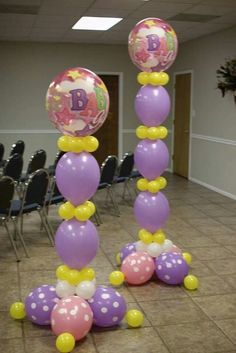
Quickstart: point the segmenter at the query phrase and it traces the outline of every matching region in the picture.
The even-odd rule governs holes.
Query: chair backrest
[[[12,145],[10,153],[10,156],[16,153],[21,155],[22,157],[25,149],[25,145],[24,141],[20,140],[17,141],[17,142]]]
[[[0,213],[3,212],[9,212],[10,214],[11,202],[14,196],[14,188],[15,188],[13,179],[7,176],[3,176],[0,180]]]
[[[56,155],[55,162],[54,160],[54,165],[53,165],[55,169],[57,165],[57,164],[60,159],[65,153],[64,151],[58,151]]]
[[[44,205],[46,195],[48,190],[49,184],[49,175],[46,170],[42,169],[39,169],[30,175],[26,185],[23,198],[24,202],[24,206],[35,203],[40,205]]]
[[[126,152],[119,166],[118,178],[119,177],[123,177],[127,178],[130,177],[133,169],[134,163],[134,155],[132,152],[128,152],[127,154]]]
[[[15,180],[15,181],[19,181],[19,179],[20,179],[23,167],[23,159],[22,155],[16,153],[9,157],[9,158],[4,166],[3,170],[3,174],[4,176],[8,176]]]
[[[0,162],[2,162],[5,149],[3,144],[1,142],[0,144]]]
[[[101,166],[101,174],[100,183],[105,183],[112,184],[117,169],[118,161],[117,157],[112,155],[110,156],[108,156]]]
[[[46,152],[42,149],[38,150],[31,156],[31,157],[28,165],[26,174],[28,175],[31,174],[37,170],[40,169],[44,168],[46,161]]]

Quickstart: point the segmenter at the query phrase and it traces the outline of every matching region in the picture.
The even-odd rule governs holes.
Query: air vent
[[[31,14],[33,15],[38,14],[39,10],[39,6],[35,5],[18,5],[10,4],[12,5],[4,4],[0,4],[0,13],[9,14]]]
[[[195,22],[204,23],[220,17],[222,16],[210,15],[193,14],[189,13],[182,13],[184,14],[179,14],[175,16],[168,18],[168,20],[176,21],[189,22]]]

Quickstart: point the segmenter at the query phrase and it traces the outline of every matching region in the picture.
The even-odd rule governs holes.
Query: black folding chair
[[[21,155],[22,156],[23,156],[25,148],[25,144],[24,141],[20,140],[17,141],[17,142],[13,144],[11,148],[10,155],[11,156],[16,153]]]
[[[117,157],[113,155],[111,155],[106,158],[101,167],[101,176],[99,185],[97,190],[101,190],[105,189],[107,191],[106,196],[106,201],[109,196],[109,198],[112,203],[117,216],[121,215],[120,214],[119,208],[113,193],[113,184],[116,172],[117,171],[118,161]]]
[[[126,190],[131,198],[132,198],[132,195],[129,186],[129,182],[130,182],[133,169],[134,165],[134,154],[131,152],[127,152],[129,153],[126,153],[121,161],[119,166],[118,168],[118,172],[114,179],[114,183],[118,184],[120,183],[124,183],[124,185],[122,197],[124,200],[125,196]]]
[[[19,179],[20,181],[23,165],[23,159],[22,155],[16,153],[9,157],[9,158],[5,164],[3,170],[3,175],[11,177],[15,182],[19,182]]]
[[[28,179],[29,175],[39,169],[43,169],[45,165],[46,159],[46,152],[42,149],[38,150],[31,156],[31,157],[29,161],[26,173],[21,178],[21,182],[25,182]]]
[[[13,200],[12,205],[12,215],[21,219],[21,233],[23,233],[23,215],[28,214],[32,212],[37,211],[40,217],[42,224],[45,229],[51,244],[54,245],[54,241],[50,226],[47,218],[46,205],[46,198],[48,193],[49,183],[50,178],[46,170],[42,169],[37,170],[37,171],[30,175],[26,183],[25,182],[25,187],[22,199],[17,200]]]
[[[56,157],[54,161],[53,165],[50,165],[47,170],[50,176],[54,176],[55,175],[55,171],[57,164],[60,159],[64,154],[66,152],[60,151],[58,151],[56,155]]]
[[[14,250],[17,261],[20,261],[20,257],[17,250],[13,235],[11,233],[8,226],[8,222],[11,220],[13,221],[15,232],[18,235],[24,250],[27,257],[29,257],[28,252],[21,233],[20,232],[17,226],[16,218],[13,214],[12,209],[13,200],[15,188],[15,183],[13,179],[7,176],[5,176],[0,179],[0,218],[1,226],[2,224],[5,228],[9,237],[12,246]]]
[[[3,144],[1,142],[0,145],[0,168],[2,168],[5,163],[4,159],[3,158],[5,149]]]

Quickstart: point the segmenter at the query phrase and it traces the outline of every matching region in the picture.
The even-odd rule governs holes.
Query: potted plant
[[[220,89],[223,97],[225,96],[226,92],[233,92],[234,96],[235,104],[236,102],[236,59],[228,60],[230,59],[226,60],[224,67],[222,64],[220,67],[221,68],[216,71],[217,72],[217,76],[218,82],[217,88]]]

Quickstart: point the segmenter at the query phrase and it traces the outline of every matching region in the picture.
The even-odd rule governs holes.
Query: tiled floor
[[[119,289],[126,299],[129,308],[139,308],[145,315],[144,327],[137,329],[128,329],[124,321],[118,328],[102,330],[94,328],[86,338],[76,344],[74,352],[83,353],[168,353],[232,353],[236,351],[236,202],[207,189],[172,175],[168,175],[168,186],[165,192],[171,204],[171,215],[165,230],[169,238],[177,245],[193,255],[191,273],[197,275],[200,281],[199,289],[191,293],[180,286],[174,287],[164,285],[154,280],[143,286],[124,286]],[[0,229],[0,281],[1,285],[0,298],[0,352],[9,353],[56,353],[55,338],[49,329],[35,326],[26,320],[22,322],[15,322],[9,317],[8,310],[10,303],[24,298],[34,286],[55,283],[55,268],[61,263],[54,249],[50,247],[46,235],[39,230],[39,220],[36,215],[26,217],[25,226],[25,238],[32,257],[17,264],[3,228]],[[98,283],[107,285],[109,273],[115,268],[115,255],[125,243],[136,240],[138,227],[133,216],[132,207],[124,203],[120,206],[122,214],[120,218],[102,212],[103,223],[99,228],[101,243],[100,250],[92,264],[96,271]],[[50,216],[51,221],[56,230],[60,221],[55,207],[51,209]],[[101,204],[101,193],[97,204]]]

